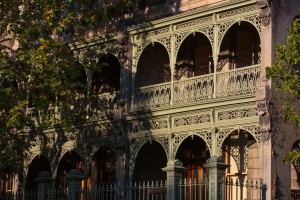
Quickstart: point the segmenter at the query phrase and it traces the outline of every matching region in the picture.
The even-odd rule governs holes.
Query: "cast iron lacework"
[[[236,15],[240,15],[246,13],[254,11],[259,11],[259,10],[256,4],[253,5],[252,5],[245,7],[239,8],[241,9],[232,10],[220,13],[219,15],[219,19],[221,19],[231,17]]]
[[[217,144],[218,150],[222,145],[223,141],[225,140],[227,136],[235,130],[237,129],[234,128],[226,128],[219,130],[217,134]]]
[[[147,109],[164,107],[165,106],[170,105],[171,87],[171,85],[168,81],[168,83],[164,83],[138,88],[134,90],[134,96],[133,98],[134,104],[132,109],[135,111],[136,110]]]
[[[166,153],[168,159],[169,155],[169,137],[167,136],[163,136],[161,137],[154,137],[153,139],[160,143],[163,147]]]
[[[246,67],[241,69],[237,69],[224,72],[221,72],[217,74],[217,81],[216,81],[219,87],[217,87],[216,96],[219,97],[236,95],[247,94],[255,93],[259,85],[260,69],[259,65],[255,65],[255,66]]]
[[[134,142],[132,142],[132,149],[134,157],[135,158],[137,157],[138,153],[142,146],[148,142],[152,143],[152,140],[156,141],[160,144],[161,144],[164,149],[165,152],[167,157],[168,157],[168,147],[169,143],[168,141],[168,137],[160,137],[156,138],[151,136],[148,137],[150,138],[135,138]]]
[[[259,126],[254,124],[255,125],[241,126],[242,129],[246,130],[253,135],[253,136],[259,145],[261,144],[261,138],[259,130]]]
[[[228,21],[230,22],[226,22],[219,25],[218,40],[218,42],[221,46],[221,41],[223,37],[223,36],[227,31],[230,26],[236,22],[234,21]]]
[[[134,59],[137,61],[138,61],[141,54],[144,49],[147,45],[151,43],[152,42],[148,41],[146,42],[141,43],[137,44],[134,44],[136,50],[135,51],[135,55]]]
[[[169,27],[165,27],[165,28],[158,29],[153,31],[150,31],[146,33],[137,35],[136,39],[138,40],[149,39],[151,37],[159,35],[166,33],[170,32],[169,31]]]
[[[243,109],[239,109],[224,111],[218,112],[218,121],[227,120],[243,118],[258,116],[258,112],[257,108],[247,108]]]
[[[209,148],[209,149],[211,153],[212,145],[212,131],[199,131],[199,132],[197,131],[195,135],[197,135],[201,137],[206,143]]]
[[[159,120],[154,120],[148,119],[150,120],[136,121],[131,122],[130,127],[131,125],[130,129],[132,133],[142,132],[146,131],[155,130],[164,129],[168,128],[168,121],[167,119]]]
[[[259,15],[253,15],[255,16],[245,17],[244,19],[253,23],[258,30],[259,34],[261,33],[261,19]]]
[[[188,126],[190,125],[206,123],[210,122],[210,113],[199,113],[201,114],[190,116],[186,116],[178,118],[174,118],[174,127]]]
[[[158,39],[156,40],[158,41],[163,44],[164,44],[164,45],[166,48],[169,54],[171,51],[171,36],[168,37],[166,37]]]
[[[211,43],[212,45],[214,41],[214,29],[211,25],[210,27],[206,27],[197,29],[199,31],[203,33],[207,36]],[[213,49],[213,44],[212,47]]]
[[[176,55],[179,49],[182,42],[186,37],[188,35],[193,33],[189,32],[185,32],[183,33],[179,33],[175,34],[175,55]]]
[[[182,23],[179,24],[175,26],[176,31],[177,30],[184,29],[186,28],[189,29],[193,26],[197,26],[202,25],[204,24],[212,21],[212,16],[207,16],[209,17],[205,17],[198,19]]]
[[[176,153],[179,146],[183,140],[189,136],[191,136],[187,133],[179,133],[181,134],[176,134],[173,139],[172,144],[173,142],[173,154],[175,158],[176,154]]]
[[[174,87],[173,85],[174,91],[174,96],[173,103],[175,104],[179,104],[188,102],[192,102],[205,99],[209,99],[213,98],[213,74],[209,74],[207,75],[199,76],[191,78],[178,81],[174,81]]]

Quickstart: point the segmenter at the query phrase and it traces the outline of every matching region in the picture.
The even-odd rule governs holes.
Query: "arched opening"
[[[204,169],[203,165],[208,162],[208,160],[210,157],[210,153],[207,146],[205,141],[201,138],[197,136],[193,136],[185,139],[179,147],[176,154],[176,159],[179,159],[183,164],[186,169],[184,176],[187,186],[183,188],[181,186],[182,193],[185,194],[184,199],[190,200],[195,199],[187,194],[194,194],[196,199],[202,199],[206,198],[206,194],[208,189],[207,185],[208,179],[206,171]],[[192,185],[192,187],[187,185]]]
[[[249,133],[243,130],[238,130],[240,131],[235,131],[228,135],[222,145],[222,155],[224,158],[226,164],[230,165],[226,171],[226,177],[228,181],[243,183],[248,179],[249,184],[259,182],[261,177],[260,166],[260,153],[259,146],[254,137]],[[253,191],[248,191],[246,187],[244,187],[243,190],[239,191],[239,196],[233,196],[236,195],[227,191],[228,198],[237,198],[242,199],[251,197],[253,195]],[[231,189],[229,186],[228,188],[230,191]]]
[[[185,178],[188,179],[202,181],[206,178],[206,175],[204,170],[203,165],[208,162],[209,157],[210,159],[210,154],[207,146],[205,141],[201,138],[197,136],[192,136],[194,137],[189,137],[184,140],[177,151],[176,155],[176,159],[179,159],[187,169],[185,173]]]
[[[114,55],[110,54],[104,54],[106,55],[102,55],[98,62],[94,71],[93,72],[92,81],[92,85],[91,83],[92,88],[91,90],[95,95],[107,93],[114,93],[115,91],[119,91],[120,87],[120,68],[121,68],[120,64],[118,60]]]
[[[115,183],[116,181],[116,156],[112,149],[109,148],[105,146],[99,149],[94,155],[92,159],[90,170],[90,184],[92,188],[95,187],[105,184],[110,183]]]
[[[166,166],[167,162],[167,159],[165,151],[163,147],[158,142],[154,141],[152,141],[152,143],[149,142],[143,145],[138,154],[135,163],[134,171],[133,176],[133,182],[146,181],[165,181],[166,179],[166,173],[162,171],[162,168]]]
[[[136,87],[140,87],[152,85],[161,83],[168,82],[171,80],[171,74],[169,64],[169,58],[168,53],[164,46],[162,44],[155,42],[155,43],[151,44],[146,47],[142,53],[138,62],[137,68],[137,72],[135,80],[135,83]]]
[[[224,37],[221,44],[219,57],[218,62],[217,71],[225,71],[253,65],[260,63],[261,43],[259,34],[257,30],[253,25],[248,22],[243,21],[233,25],[227,32]]]
[[[56,183],[56,187],[61,190],[66,191],[67,187],[66,177],[67,177],[70,170],[73,169],[78,169],[82,171],[83,169],[83,163],[80,157],[75,151],[72,150],[64,154],[59,163],[57,170]]]
[[[45,171],[51,172],[51,167],[49,162],[47,158],[43,155],[39,155],[34,158],[29,166],[29,167],[26,179],[26,184],[25,189],[28,190],[36,190],[38,187],[36,180],[37,179],[40,172]]]
[[[174,79],[177,80],[181,80],[181,79],[213,73],[212,54],[212,50],[210,42],[204,34],[198,32],[188,36],[183,42],[178,52],[176,63],[175,68],[176,66],[176,71]]]

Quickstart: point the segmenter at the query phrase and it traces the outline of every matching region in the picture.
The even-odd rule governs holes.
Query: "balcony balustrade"
[[[179,105],[185,103],[192,103],[198,101],[237,95],[250,94],[254,94],[259,86],[260,69],[260,65],[252,65],[254,66],[245,67],[224,72],[222,72],[189,78],[183,80],[154,85],[138,88],[134,90],[132,111],[152,109],[166,107],[164,106]]]

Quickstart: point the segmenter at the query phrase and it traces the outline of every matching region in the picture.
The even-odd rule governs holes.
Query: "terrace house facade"
[[[47,141],[37,140],[30,151],[25,153],[23,180],[20,182],[17,177],[3,183],[7,189],[17,190],[16,185],[21,183],[24,189],[36,189],[38,174],[43,171],[49,171],[53,187],[67,190],[67,176],[71,169],[79,169],[82,173],[82,188],[89,189],[103,185],[116,183],[122,185],[150,181],[163,181],[165,185],[179,184],[174,173],[188,181],[208,183],[207,196],[222,190],[211,186],[224,182],[225,178],[240,182],[263,181],[266,185],[266,199],[288,199],[291,195],[291,190],[299,190],[299,165],[284,165],[282,161],[285,155],[299,139],[298,128],[291,123],[285,122],[281,119],[281,103],[275,99],[280,96],[273,87],[270,80],[266,79],[265,69],[275,59],[274,50],[275,43],[283,43],[287,34],[287,29],[299,13],[300,2],[292,0],[287,3],[282,0],[188,0],[175,1],[169,0],[136,1],[132,9],[120,17],[114,16],[114,2],[108,8],[112,18],[108,26],[86,31],[86,43],[70,42],[79,63],[82,67],[82,79],[97,96],[82,94],[78,101],[84,108],[89,110],[89,121],[76,132],[69,132],[49,130],[46,134]],[[243,197],[223,192],[221,198]],[[90,56],[88,64],[82,60],[92,51],[97,53]],[[100,73],[96,66],[106,65]],[[167,188],[166,195],[175,195]],[[213,175],[209,173],[215,170],[222,170]],[[197,197],[203,196],[204,189]],[[245,188],[244,195],[249,195]]]

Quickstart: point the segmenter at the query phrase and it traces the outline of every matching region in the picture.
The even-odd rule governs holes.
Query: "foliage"
[[[78,98],[78,93],[84,94],[86,90],[79,73],[82,69],[76,60],[68,44],[62,38],[67,34],[80,41],[85,29],[100,24],[105,17],[106,4],[101,5],[99,0],[0,0],[0,109],[0,175],[9,170],[14,170],[22,161],[22,154],[30,147],[30,142],[39,134],[50,127],[67,129],[78,123],[83,123],[86,110],[80,109],[76,110],[75,104]],[[124,11],[132,6],[131,0],[123,0],[118,9]],[[39,112],[39,118],[31,117]],[[52,108],[51,113],[48,108]]]
[[[267,77],[272,79],[273,84],[275,85],[276,89],[285,93],[283,108],[284,119],[287,120],[296,122],[299,127],[300,125],[300,117],[299,108],[297,111],[297,106],[299,102],[300,96],[300,19],[296,18],[289,29],[289,33],[286,44],[282,45],[277,45],[276,48],[277,59],[272,65],[271,67],[267,68]],[[300,157],[300,153],[299,149],[295,149],[287,155],[284,162],[294,162],[299,161]]]

